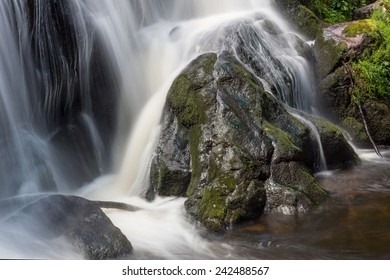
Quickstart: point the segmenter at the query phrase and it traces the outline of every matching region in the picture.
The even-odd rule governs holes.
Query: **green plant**
[[[348,21],[352,19],[353,11],[357,8],[364,6],[368,3],[367,0],[312,0],[303,2],[310,2],[306,4],[316,15],[327,23],[332,24]]]
[[[389,12],[387,12],[380,9],[373,13],[371,19],[374,23],[376,27],[376,33],[380,35],[375,37],[376,43],[372,49],[372,53],[355,62],[353,68],[355,84],[353,98],[359,99],[359,101],[363,101],[368,98],[371,99],[390,99],[390,17]]]

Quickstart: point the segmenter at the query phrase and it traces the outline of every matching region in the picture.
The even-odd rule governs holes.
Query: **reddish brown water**
[[[323,188],[329,191],[329,198],[313,213],[298,217],[294,216],[285,216],[273,214],[264,215],[257,224],[253,224],[237,229],[229,234],[229,238],[236,248],[235,253],[239,257],[267,259],[390,259],[390,153],[386,152],[384,160],[363,160],[362,165],[349,170],[335,171],[323,177],[318,179]]]

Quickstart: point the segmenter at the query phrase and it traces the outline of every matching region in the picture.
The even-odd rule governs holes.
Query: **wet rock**
[[[322,21],[316,16],[317,15],[304,5],[304,1],[291,0],[285,1],[287,0],[275,0],[279,8],[286,16],[294,28],[300,32],[308,38],[308,39],[313,40],[316,36],[318,32],[321,32],[322,28]]]
[[[373,3],[357,9],[353,11],[353,19],[355,20],[366,19],[370,18],[374,11],[384,6],[384,5],[383,1],[378,1],[374,3]]]
[[[267,193],[266,211],[277,212],[290,215],[294,214],[307,212],[313,208],[313,202],[316,203],[323,199],[324,192],[311,174],[309,170],[300,163],[291,161],[293,162],[283,162],[272,166],[272,177],[265,182]]]
[[[236,57],[226,52],[217,55],[212,52],[202,55],[189,64],[176,79],[169,90],[162,120],[162,129],[155,157],[152,162],[149,194],[155,192],[165,195],[185,194],[188,198],[185,204],[187,212],[209,229],[213,231],[221,231],[242,221],[256,219],[265,211],[279,211],[294,214],[308,211],[320,202],[327,194],[320,188],[311,174],[317,164],[313,155],[318,147],[308,127],[290,114],[280,102],[263,89],[261,82]],[[336,134],[335,138],[343,136],[332,125],[331,129],[318,120],[323,135]],[[354,159],[353,149],[346,151],[352,153],[348,159]],[[336,140],[331,144],[340,145]],[[339,156],[335,160],[344,161]]]
[[[47,242],[62,236],[68,239],[70,243],[78,247],[87,259],[116,259],[128,256],[132,253],[132,245],[119,229],[113,225],[110,220],[99,207],[98,203],[74,196],[56,195],[50,195],[36,201],[25,207],[7,219],[7,223],[19,226],[40,240]]]
[[[316,127],[319,133],[326,162],[328,169],[334,169],[347,168],[352,166],[361,161],[355,153],[352,147],[347,142],[339,128],[325,120],[320,118],[308,115],[305,115],[307,119],[311,121]]]
[[[390,104],[387,102],[382,101],[382,102],[371,100],[362,105],[363,109],[370,131],[371,136],[374,138],[377,144],[386,145],[390,145]]]

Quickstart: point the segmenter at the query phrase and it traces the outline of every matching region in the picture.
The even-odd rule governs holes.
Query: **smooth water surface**
[[[236,253],[242,257],[266,259],[390,259],[390,151],[384,153],[385,159],[379,159],[372,151],[361,154],[363,160],[361,165],[349,170],[341,170],[320,174],[318,179],[321,186],[329,192],[329,198],[312,213],[298,217],[287,216],[275,214],[267,214],[262,217],[259,222],[237,229],[228,234],[228,238],[236,247]]]

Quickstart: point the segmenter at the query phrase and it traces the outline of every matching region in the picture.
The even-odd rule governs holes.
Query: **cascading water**
[[[0,194],[3,203],[13,197],[7,213],[20,208],[36,194],[48,192],[75,193],[86,197],[129,202],[145,209],[133,214],[125,214],[119,211],[110,210],[106,213],[122,229],[134,246],[146,256],[170,258],[181,257],[208,257],[229,256],[229,246],[222,245],[218,248],[201,239],[194,228],[185,218],[181,200],[158,199],[150,205],[136,197],[144,190],[148,176],[148,166],[158,130],[158,124],[168,88],[175,77],[186,64],[201,53],[227,51],[236,55],[252,72],[261,77],[265,87],[276,97],[292,107],[310,112],[315,103],[311,71],[306,58],[307,48],[298,35],[293,33],[272,7],[273,1],[239,0],[210,1],[150,0],[145,1],[77,0],[60,1],[30,0],[7,0],[0,3],[0,30],[3,40],[0,50],[0,170],[1,185]],[[0,244],[8,244],[0,256],[6,256],[12,251],[18,257],[75,257],[71,250],[71,255],[52,255],[46,252],[48,245],[36,244],[32,251],[20,250],[20,244],[8,245],[13,229],[6,229],[0,235]],[[50,245],[59,250],[65,241],[60,240]],[[28,239],[28,234],[17,232],[18,236]],[[140,233],[141,222],[146,224]],[[148,239],[152,244],[145,242],[146,231]],[[161,234],[162,228],[168,229]]]

